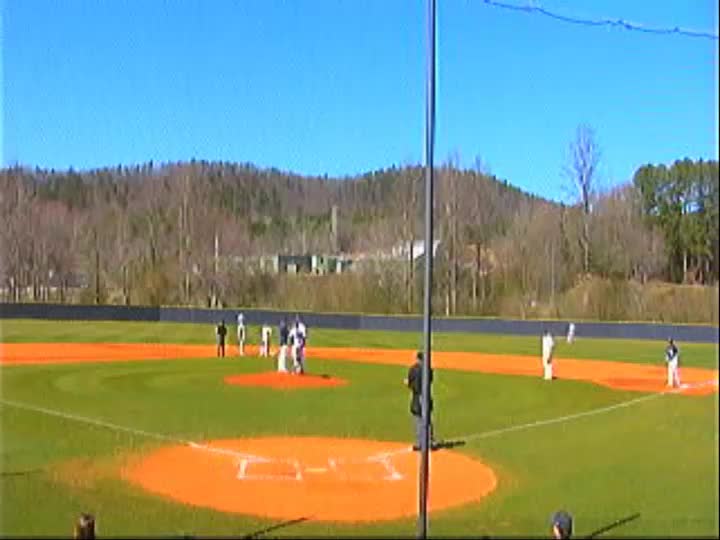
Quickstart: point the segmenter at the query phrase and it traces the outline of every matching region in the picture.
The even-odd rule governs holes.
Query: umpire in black
[[[421,406],[422,398],[422,364],[424,360],[424,356],[422,352],[417,352],[415,363],[409,369],[407,378],[404,379],[404,384],[412,391],[412,396],[410,406],[410,411],[414,419],[416,436],[416,442],[413,446],[413,450],[420,451],[423,429],[422,410]],[[429,428],[430,434],[431,450],[434,445],[432,423],[430,423]],[[430,412],[433,410],[432,396],[429,401]],[[433,377],[432,371],[430,371],[430,383],[432,383]]]

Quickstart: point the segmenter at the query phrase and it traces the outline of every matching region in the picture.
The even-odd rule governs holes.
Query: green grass
[[[214,326],[188,323],[166,323],[57,321],[35,320],[0,320],[0,340],[7,343],[48,341],[53,342],[124,342],[133,343],[142,342],[208,344],[214,343]],[[604,340],[579,337],[570,346],[559,335],[556,339],[556,357],[609,360],[639,363],[663,364],[666,342],[643,340]],[[433,336],[433,347],[440,351],[465,351],[506,354],[540,355],[540,337],[437,332]],[[372,348],[405,349],[422,348],[422,334],[413,332],[369,331],[352,331],[310,328],[309,346],[336,347],[358,346]],[[688,366],[718,368],[718,346],[710,344],[679,343],[681,350],[681,365]],[[250,325],[248,329],[249,343],[260,343],[260,327]],[[236,343],[235,326],[229,328],[229,343]]]
[[[584,536],[638,512],[640,517],[612,530],[603,536],[718,536],[718,397],[662,396],[596,415],[484,437],[479,434],[609,406],[644,396],[640,393],[615,391],[588,383],[558,380],[550,384],[531,378],[443,370],[436,373],[434,388],[436,433],[444,439],[472,435],[458,451],[480,458],[494,468],[499,480],[497,490],[484,500],[430,515],[431,536],[547,536],[549,514],[561,507],[569,509],[577,519],[576,537]],[[2,398],[153,433],[194,440],[274,434],[343,436],[410,442],[413,434],[406,391],[401,384],[407,368],[309,359],[309,370],[348,379],[345,387],[286,392],[224,385],[224,375],[269,370],[268,361],[254,357],[60,365],[6,366],[0,369]],[[2,492],[0,535],[69,535],[74,517],[84,509],[98,514],[99,536],[164,535],[242,536],[275,525],[276,521],[185,506],[151,495],[122,481],[114,471],[121,459],[165,444],[153,438],[4,405],[0,409]],[[2,321],[2,342],[144,342],[212,343],[213,329],[209,325],[121,323],[72,323],[64,321]],[[657,363],[664,343],[580,339],[570,347],[560,342],[560,356]],[[361,525],[307,522],[273,530],[269,536],[414,536],[417,527],[414,517],[395,521]],[[447,334],[434,337],[437,349],[537,354],[537,338]],[[419,335],[384,332],[339,332],[311,328],[312,345],[415,348]],[[717,368],[717,346],[681,344],[685,364]]]

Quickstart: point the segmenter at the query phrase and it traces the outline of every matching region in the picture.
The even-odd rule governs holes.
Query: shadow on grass
[[[4,471],[0,472],[0,477],[4,478],[6,477],[27,476],[39,473],[44,472],[44,469],[39,468],[35,469],[21,471]]]
[[[248,534],[240,537],[246,539],[251,539],[258,538],[263,535],[276,530],[294,525],[306,521],[310,519],[309,517],[303,517],[291,520],[282,522],[276,524],[254,532]]]
[[[615,528],[623,525],[627,523],[635,520],[639,518],[641,514],[640,513],[636,513],[629,516],[622,518],[591,533],[585,538],[596,538],[605,533]]]
[[[433,450],[444,449],[451,449],[460,446],[464,446],[467,442],[464,440],[438,440],[433,443],[432,448]]]

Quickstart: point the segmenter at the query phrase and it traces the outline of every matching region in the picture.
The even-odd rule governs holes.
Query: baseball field
[[[245,357],[238,356],[232,326],[226,358],[216,358],[213,326],[192,324],[3,320],[0,324],[0,467],[2,476],[0,536],[69,535],[80,511],[96,515],[98,536],[245,536],[255,538],[293,536],[415,536],[416,530],[418,453],[411,450],[415,430],[409,412],[409,392],[402,384],[423,336],[411,333],[338,331],[309,328],[306,376],[276,374],[274,359],[257,357],[258,328],[250,327]],[[556,335],[555,381],[541,380],[540,338],[438,333],[434,335],[434,420],[436,437],[449,444],[430,454],[430,536],[549,536],[549,515],[566,508],[575,518],[575,537],[662,536],[718,536],[718,345],[680,343],[682,389],[669,391],[665,386],[664,342],[577,338],[571,345]]]

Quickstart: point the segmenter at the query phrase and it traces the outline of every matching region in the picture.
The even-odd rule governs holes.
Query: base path
[[[0,347],[0,365],[37,364],[155,360],[214,357],[216,353],[215,345],[148,344],[56,343],[2,343]],[[649,392],[662,392],[666,390],[665,384],[667,375],[665,365],[638,364],[624,362],[563,358],[556,358],[553,374],[560,379],[590,381],[613,389]],[[432,356],[434,368],[541,377],[542,368],[539,356],[504,355],[468,352],[449,352],[435,351]],[[312,371],[312,360],[317,359],[411,366],[415,354],[414,350],[308,347],[306,354],[309,370]],[[680,367],[681,381],[689,386],[679,393],[691,395],[706,395],[718,391],[718,370],[687,367]],[[233,345],[227,345],[227,356],[217,361],[241,362],[244,357],[236,356]],[[257,354],[257,347],[246,346],[247,355]]]
[[[554,363],[554,377],[560,379],[588,381],[614,389],[648,392],[666,392],[667,372],[666,366],[613,361],[563,358],[555,358]],[[469,352],[456,352],[434,351],[432,355],[433,368],[484,372],[489,373],[542,377],[543,370],[540,356],[506,355]],[[336,359],[345,359],[370,363],[410,366],[415,358],[416,350],[361,349],[353,348],[313,348],[307,350],[307,357],[331,360]],[[677,393],[689,395],[707,395],[718,391],[718,370],[689,367],[680,367],[681,381],[689,386]]]
[[[308,437],[269,437],[263,438],[217,440],[201,445],[181,445],[164,447],[127,466],[121,473],[125,479],[155,494],[188,504],[228,512],[256,515],[276,519],[351,522],[364,522],[396,519],[417,515],[418,464],[419,454],[408,450],[407,444],[355,439]],[[481,500],[497,486],[493,470],[478,460],[450,450],[439,450],[430,454],[431,480],[428,503],[428,510],[439,510]]]

